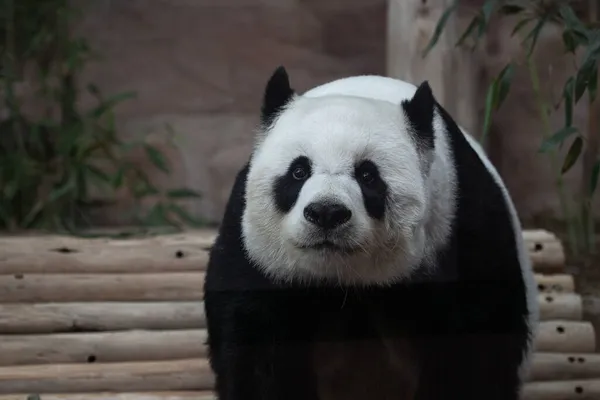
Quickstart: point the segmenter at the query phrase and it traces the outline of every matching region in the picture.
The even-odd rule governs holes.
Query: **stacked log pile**
[[[214,238],[214,232],[200,231],[183,234],[132,240],[84,239],[51,236],[0,238],[0,400],[27,400],[31,394],[39,394],[40,400],[210,400],[214,380],[206,359],[206,335],[202,289],[209,248]],[[595,354],[595,334],[591,324],[582,320],[582,299],[575,291],[573,277],[564,273],[564,254],[561,244],[554,235],[544,231],[524,231],[524,237],[536,271],[542,319],[531,373],[524,394],[524,400],[539,400],[600,398],[600,355]]]

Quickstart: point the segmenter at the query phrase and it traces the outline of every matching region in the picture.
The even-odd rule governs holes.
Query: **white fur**
[[[433,255],[449,234],[451,219],[454,213],[454,171],[440,117],[436,116],[435,123],[436,149],[429,176],[425,182],[419,168],[420,160],[414,142],[410,139],[400,101],[412,98],[416,88],[412,85],[387,78],[356,77],[333,82],[295,97],[268,132],[260,138],[251,162],[247,183],[246,208],[243,219],[244,242],[251,258],[275,279],[290,280],[330,279],[340,283],[362,285],[375,284],[386,285],[409,276],[411,271],[425,259],[433,263]],[[348,254],[320,252],[299,249],[297,245],[309,243],[318,232],[303,218],[303,209],[310,202],[325,197],[334,197],[351,209],[353,216],[349,226],[337,232],[335,239],[339,245],[357,245],[362,250]],[[376,163],[391,194],[383,223],[368,217],[358,184],[353,177],[353,165],[365,157]],[[286,216],[276,211],[272,194],[273,180],[288,169],[290,162],[299,155],[305,155],[313,162],[314,174],[305,184],[293,209]],[[382,90],[370,86],[371,78]]]

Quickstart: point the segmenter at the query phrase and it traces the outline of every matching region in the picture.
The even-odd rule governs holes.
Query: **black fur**
[[[402,106],[404,110],[412,129],[414,137],[416,141],[418,150],[423,153],[434,149],[434,133],[433,124],[434,110],[436,102],[431,89],[427,81],[424,81],[417,89],[412,99],[403,101]]]
[[[216,375],[216,391],[220,400],[318,400],[315,375],[311,362],[316,341],[336,343],[360,339],[376,339],[380,337],[409,340],[418,355],[420,376],[415,400],[517,400],[517,367],[521,362],[528,334],[525,286],[521,274],[509,212],[500,189],[448,114],[438,105],[441,114],[449,130],[450,146],[455,160],[458,183],[458,208],[448,247],[438,254],[439,268],[433,276],[422,276],[418,283],[397,284],[388,288],[353,289],[322,285],[310,287],[273,283],[248,259],[241,237],[241,219],[245,205],[244,196],[248,166],[244,167],[237,176],[215,244],[211,251],[204,289],[210,363]],[[376,320],[384,321],[385,332],[377,331]],[[348,365],[348,368],[363,368],[367,374],[369,365]],[[399,395],[397,400],[407,399]]]
[[[289,78],[287,72],[283,66],[281,66],[276,69],[267,83],[263,98],[263,102],[261,110],[261,122],[264,129],[268,128],[274,121],[277,116],[292,98],[294,94],[294,90],[290,87]]]
[[[365,207],[370,217],[376,219],[380,220],[384,218],[388,190],[387,185],[381,178],[376,165],[371,160],[365,160],[356,166],[354,175],[361,189],[362,194]],[[366,172],[370,173],[374,178],[373,182],[369,183],[364,182],[361,178],[362,174]]]
[[[286,173],[277,178],[273,186],[273,191],[276,207],[283,213],[289,212],[293,207],[305,182],[312,173],[310,160],[304,156],[300,156],[291,163]],[[296,167],[302,167],[308,174],[305,180],[297,180],[292,175]]]

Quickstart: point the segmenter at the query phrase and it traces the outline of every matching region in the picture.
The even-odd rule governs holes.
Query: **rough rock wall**
[[[175,186],[186,185],[203,193],[203,200],[190,203],[190,210],[211,221],[219,221],[236,172],[247,159],[251,149],[254,129],[258,120],[259,102],[267,79],[278,65],[285,65],[291,76],[293,86],[301,91],[329,80],[347,75],[367,73],[384,74],[386,0],[147,0],[93,1],[79,0],[86,5],[85,19],[78,28],[102,56],[102,60],[89,66],[81,83],[96,82],[107,94],[131,90],[138,92],[137,99],[121,105],[116,116],[124,136],[150,131],[159,136],[166,132],[164,125],[168,122],[181,138],[179,151],[168,151],[176,173],[168,177],[155,173],[156,182]],[[100,223],[127,223],[120,207],[106,209],[98,217]],[[128,204],[126,197],[121,199],[124,205]]]

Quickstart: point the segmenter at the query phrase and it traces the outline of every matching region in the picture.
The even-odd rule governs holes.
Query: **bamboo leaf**
[[[505,99],[509,92],[512,81],[514,74],[515,68],[513,63],[508,63],[503,69],[498,76],[497,81],[498,82],[494,100],[494,108],[498,109]]]
[[[577,73],[575,81],[575,104],[580,100],[588,86],[594,75],[597,75],[597,60],[590,56],[585,59],[585,60],[580,68]]]
[[[548,17],[545,15],[541,18],[540,18],[535,26],[526,37],[523,41],[531,40],[531,42],[526,56],[530,56],[533,52],[538,39],[540,33],[547,21]]]
[[[186,198],[201,198],[200,194],[190,189],[185,188],[181,188],[179,189],[175,189],[167,191],[167,197],[172,198],[179,198],[177,199]]]
[[[475,16],[471,21],[469,25],[465,30],[459,39],[456,44],[458,46],[462,45],[467,38],[471,36],[473,36],[473,32],[475,28],[479,25],[480,21],[479,20],[479,16]]]
[[[583,23],[577,16],[571,7],[567,3],[563,2],[559,8],[559,13],[568,29],[575,32],[580,36],[587,37],[588,33]]]
[[[571,75],[565,84],[563,91],[563,98],[565,102],[565,126],[572,126],[573,108],[573,95],[575,80]]]
[[[525,27],[526,24],[533,20],[533,17],[528,17],[521,20],[516,24],[511,33],[511,37],[512,37]]]
[[[487,138],[491,124],[491,115],[493,108],[494,98],[496,97],[497,87],[497,81],[495,80],[489,87],[486,95],[484,116],[484,120],[483,131],[482,136],[480,142],[483,144]]]
[[[570,136],[578,131],[577,129],[571,126],[566,126],[561,129],[545,140],[543,141],[541,147],[540,145],[539,153],[544,153],[556,146],[560,145]]]
[[[566,155],[564,161],[561,171],[561,174],[564,174],[570,170],[575,163],[579,157],[581,153],[583,145],[583,140],[579,135],[573,142]]]
[[[592,171],[591,175],[590,188],[590,196],[592,196],[597,188],[598,180],[600,173],[600,160],[597,160],[594,165]]]
[[[565,30],[562,35],[563,43],[567,52],[574,53],[578,45],[578,44],[575,37],[574,36],[573,32],[569,30]]]
[[[97,119],[103,115],[108,111],[112,109],[118,104],[128,99],[135,98],[136,96],[135,92],[123,92],[125,93],[120,93],[102,101],[99,105],[90,111],[89,115],[92,117]]]
[[[202,220],[194,217],[178,205],[174,204],[169,204],[167,207],[169,211],[170,211],[179,217],[182,221],[188,225],[193,227],[197,227],[205,225]]]
[[[436,25],[434,32],[428,44],[422,52],[422,56],[424,59],[431,50],[437,43],[451,15],[457,7],[459,2],[458,0],[454,0],[450,6],[446,8]]]
[[[526,8],[519,4],[513,3],[507,3],[509,4],[505,4],[501,5],[500,10],[499,10],[501,14],[508,15],[512,15],[517,14],[525,10],[525,9]]]
[[[589,95],[589,99],[590,103],[593,103],[596,98],[597,91],[598,77],[598,72],[596,71],[591,71],[587,86]],[[597,66],[596,64],[596,68],[597,70]]]
[[[147,154],[152,163],[159,169],[164,172],[168,174],[170,172],[165,159],[162,153],[158,149],[153,146],[148,144],[144,144],[144,147]]]

